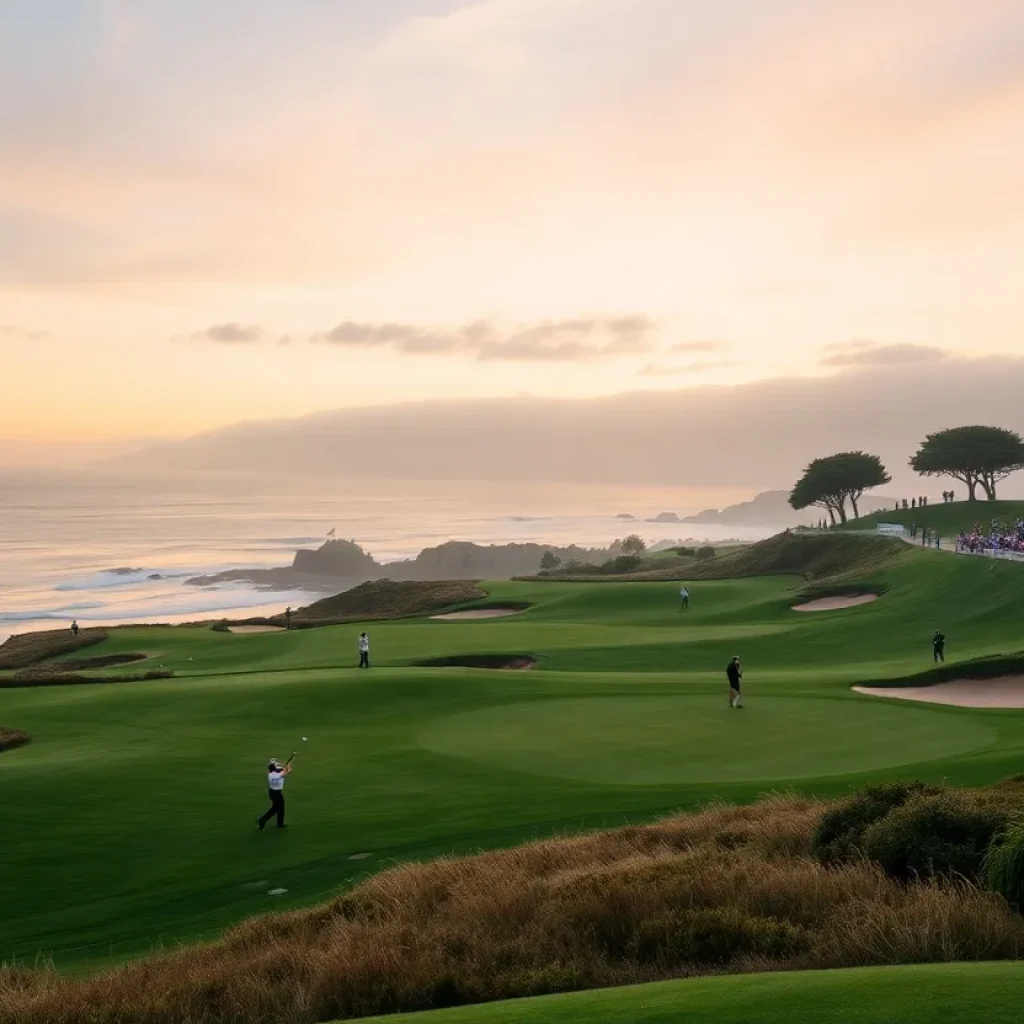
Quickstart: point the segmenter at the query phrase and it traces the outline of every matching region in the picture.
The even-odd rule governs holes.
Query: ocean
[[[501,485],[327,481],[291,489],[236,481],[176,481],[158,485],[113,477],[0,474],[0,642],[13,633],[61,627],[76,618],[83,626],[185,621],[236,614],[265,614],[304,604],[319,595],[297,592],[268,593],[245,585],[198,588],[184,585],[188,578],[233,568],[289,565],[297,548],[320,546],[333,528],[339,538],[353,539],[382,562],[397,560],[451,539],[487,544],[526,542],[603,547],[633,531],[649,542],[690,539],[712,543],[730,539],[755,540],[776,532],[769,528],[643,522],[667,510],[683,515],[750,496],[744,493],[711,495],[693,491],[512,484]],[[621,513],[633,514],[637,523],[616,518]]]

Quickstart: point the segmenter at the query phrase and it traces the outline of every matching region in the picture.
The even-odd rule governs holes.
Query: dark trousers
[[[944,646],[937,646],[933,648],[934,654],[934,660],[937,664],[940,661],[944,663]]]
[[[283,791],[270,789],[268,792],[271,803],[271,806],[259,820],[259,825],[262,829],[276,814],[277,820],[277,827],[283,827],[285,823],[285,803]]]
[[[359,668],[369,668],[369,653],[366,651],[360,651],[360,659]]]

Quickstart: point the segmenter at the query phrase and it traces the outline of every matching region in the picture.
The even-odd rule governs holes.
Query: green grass
[[[698,979],[512,1001],[419,1014],[374,1018],[378,1024],[568,1024],[583,1021],[594,1024],[816,1024],[1017,1024],[1024,992],[1024,965],[1017,963],[953,964],[803,973],[769,974]]]
[[[1024,517],[1024,501],[998,501],[992,502],[980,500],[976,502],[959,501],[949,504],[937,503],[921,508],[895,511],[889,510],[850,520],[842,529],[849,530],[874,529],[880,523],[893,523],[909,527],[915,524],[938,532],[941,537],[953,539],[963,530],[969,530],[979,523],[986,529],[994,519],[1002,523],[1011,523]],[[961,483],[959,490],[962,495],[965,489]]]
[[[639,821],[714,799],[746,800],[787,785],[825,796],[877,779],[900,777],[980,785],[1019,771],[1024,763],[1024,714],[881,702],[851,693],[850,684],[911,676],[930,667],[930,632],[942,627],[951,664],[1019,649],[1024,567],[907,549],[870,573],[870,583],[886,589],[881,600],[852,610],[800,615],[789,608],[806,584],[795,576],[693,583],[690,611],[678,609],[678,583],[503,583],[486,586],[492,603],[527,602],[531,609],[510,619],[467,622],[399,621],[371,624],[373,670],[356,671],[358,625],[243,637],[196,628],[119,629],[90,654],[147,653],[150,660],[103,671],[114,675],[162,665],[176,673],[171,681],[0,690],[0,724],[32,734],[29,746],[0,754],[4,783],[4,896],[0,927],[0,959],[50,954],[71,970],[216,933],[248,914],[310,904],[395,860],[497,847],[560,831]],[[288,787],[290,830],[258,834],[252,823],[265,804],[263,768],[268,757],[287,753],[307,734]],[[469,653],[530,653],[540,662],[532,673],[415,668],[415,661]],[[726,708],[723,667],[738,652],[746,661],[745,711]]]

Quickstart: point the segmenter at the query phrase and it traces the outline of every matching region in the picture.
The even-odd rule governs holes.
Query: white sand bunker
[[[812,612],[837,610],[851,608],[870,603],[878,599],[878,594],[859,594],[855,595],[825,597],[811,600],[793,607],[794,612]]]
[[[230,633],[238,635],[254,635],[280,632],[284,631],[283,627],[264,625],[255,625],[251,626],[236,626],[230,627]]]
[[[1005,709],[1024,708],[1024,674],[989,679],[957,680],[925,687],[886,688],[868,687],[852,687],[855,691],[867,695],[970,708],[998,708]]]
[[[473,609],[432,616],[431,618],[438,621],[460,621],[499,618],[521,614],[526,609],[514,608],[490,607],[492,608]]]

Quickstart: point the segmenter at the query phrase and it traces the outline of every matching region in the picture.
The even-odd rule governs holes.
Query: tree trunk
[[[859,511],[857,495],[851,494],[850,499],[853,509],[853,515],[855,519],[859,519]]]
[[[837,503],[837,510],[841,523],[845,524],[848,520],[845,505],[845,499],[840,499]]]
[[[976,491],[978,483],[978,479],[973,474],[969,473],[965,475],[965,482],[968,489],[968,502],[976,502],[977,498]]]
[[[829,515],[830,523],[830,527],[834,527],[836,524],[836,518],[834,510],[831,506],[828,506],[827,509]]]
[[[992,501],[996,501],[996,483],[994,474],[986,474],[981,477],[981,484],[987,496],[987,500]]]

